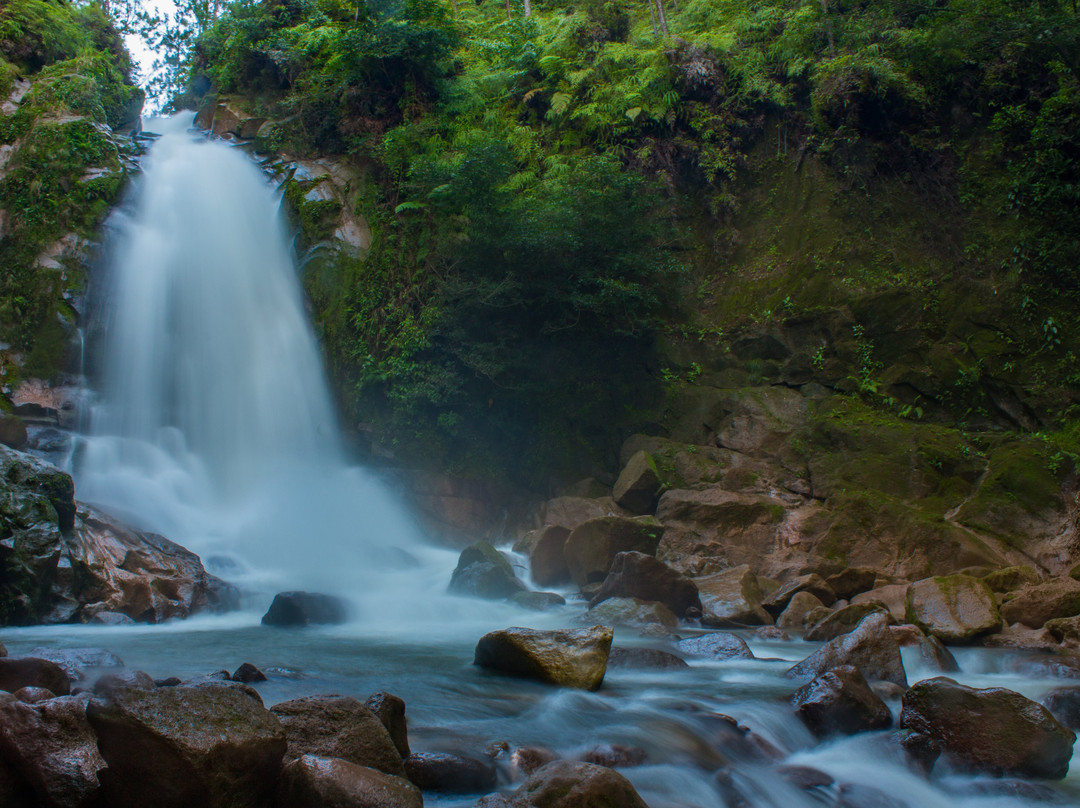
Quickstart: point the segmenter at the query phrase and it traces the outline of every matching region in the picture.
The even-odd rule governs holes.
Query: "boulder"
[[[267,612],[262,618],[262,625],[282,627],[305,626],[315,624],[340,624],[347,621],[349,614],[348,603],[342,598],[324,594],[298,591],[279,592],[274,598]]]
[[[783,612],[776,618],[776,626],[782,629],[802,632],[805,628],[811,614],[819,613],[826,608],[817,597],[808,592],[799,592],[792,597]]]
[[[713,575],[694,579],[701,603],[702,614],[701,621],[703,625],[716,628],[733,628],[771,624],[774,620],[761,606],[763,595],[757,577],[748,565],[741,565]]]
[[[48,660],[31,657],[9,658],[11,657],[0,658],[0,690],[13,692],[24,687],[40,687],[62,696],[70,693],[70,678],[60,666]]]
[[[908,808],[908,803],[901,799],[890,795],[881,790],[874,787],[855,783],[841,783],[838,789],[837,794],[836,808]]]
[[[907,680],[901,658],[899,646],[888,630],[888,619],[884,614],[876,613],[865,617],[853,631],[830,641],[810,656],[789,669],[786,675],[790,677],[812,679],[829,670],[848,664],[858,669],[866,679],[888,681],[906,688]]]
[[[116,655],[107,649],[91,647],[81,648],[68,648],[34,647],[27,656],[48,660],[61,667],[73,682],[81,681],[106,669],[117,669],[125,667],[123,661]]]
[[[475,649],[474,664],[509,674],[530,678],[556,685],[595,690],[602,684],[613,637],[612,629],[599,626],[583,629],[546,631],[515,627],[490,633],[481,638]]]
[[[1047,708],[1058,722],[1073,730],[1080,730],[1080,686],[1054,688],[1046,693],[1041,703]]]
[[[998,593],[1010,592],[1039,584],[1042,580],[1042,576],[1030,565],[1008,567],[993,571],[981,578],[993,592]]]
[[[648,808],[629,781],[613,769],[585,762],[558,760],[547,764],[530,775],[513,795],[514,801],[523,808],[614,808]]]
[[[490,760],[480,760],[447,753],[425,752],[412,754],[404,760],[405,771],[409,780],[423,791],[430,791],[446,793],[473,793],[490,790],[496,786],[497,777],[495,767]]]
[[[908,729],[900,729],[888,735],[888,742],[898,749],[907,763],[919,771],[925,776],[929,775],[942,751],[941,744],[931,736]]]
[[[527,590],[519,591],[509,598],[509,602],[531,611],[546,611],[566,605],[565,597],[554,592],[546,592]]]
[[[458,564],[452,575],[449,591],[455,594],[491,599],[506,599],[525,589],[525,585],[516,576],[512,566],[506,558],[487,541],[479,541],[468,547],[460,554]]]
[[[564,552],[565,545],[570,533],[569,529],[560,525],[547,525],[540,530],[529,553],[530,574],[535,585],[544,587],[556,586],[571,582],[570,572]]]
[[[611,516],[627,516],[628,514],[609,497],[591,498],[576,496],[562,496],[546,501],[542,507],[541,519],[543,525],[556,525],[572,531],[580,525],[594,519]]]
[[[135,621],[127,615],[119,612],[105,611],[100,611],[92,615],[87,622],[90,624],[115,626],[120,625],[134,625]]]
[[[808,641],[823,642],[828,641],[851,631],[868,615],[878,613],[885,615],[891,622],[891,617],[883,606],[873,603],[851,604],[830,613],[825,618],[814,624],[805,632],[804,639]]]
[[[632,598],[663,603],[679,618],[685,617],[689,609],[701,610],[701,603],[696,585],[688,578],[652,556],[633,551],[619,553],[614,557],[610,570],[599,592],[590,602],[595,605],[609,598]]]
[[[639,766],[646,762],[648,756],[645,750],[640,747],[617,744],[601,744],[591,748],[577,757],[581,761],[611,768]]]
[[[918,682],[904,696],[900,727],[928,735],[940,743],[946,756],[957,766],[996,775],[1057,779],[1066,777],[1076,735],[1056,720],[1047,709],[1017,693],[1001,688],[973,689],[943,677]]]
[[[386,729],[396,749],[403,759],[410,755],[407,730],[406,705],[403,699],[389,693],[380,691],[370,695],[364,705],[373,712]]]
[[[530,775],[545,765],[559,759],[558,755],[548,749],[537,747],[518,747],[512,752],[510,760],[512,779],[517,780]]]
[[[877,570],[865,567],[852,567],[843,570],[826,578],[826,582],[838,598],[849,600],[856,595],[873,589],[878,576]]]
[[[291,761],[303,755],[337,758],[397,776],[405,775],[402,759],[387,729],[373,711],[355,698],[337,695],[315,695],[275,704],[270,709],[283,728],[288,741],[287,760]]]
[[[405,779],[340,759],[305,754],[286,765],[282,773],[276,804],[277,808],[424,808],[421,790]]]
[[[856,668],[849,666],[840,666],[824,673],[797,690],[792,699],[796,714],[815,735],[851,734],[864,731],[886,729],[892,725],[892,715],[884,701],[873,692],[863,676]]]
[[[714,632],[695,637],[684,639],[676,643],[677,650],[688,656],[708,659],[716,661],[725,661],[741,659],[754,659],[753,654],[745,642],[737,635],[726,632]]]
[[[1009,623],[1019,623],[1034,628],[1040,628],[1050,620],[1080,615],[1080,582],[1068,577],[1064,577],[1027,587],[1015,593],[1001,607],[1001,617]]]
[[[921,661],[924,666],[931,670],[942,673],[953,673],[961,670],[955,658],[945,645],[937,638],[926,634],[918,627],[911,624],[900,625],[889,628],[891,633],[901,647],[916,647],[919,651]]]
[[[672,630],[679,624],[675,614],[662,603],[642,601],[634,598],[610,598],[589,609],[583,619],[594,624],[609,626],[642,627],[650,625],[659,625]]]
[[[906,621],[917,625],[929,634],[947,642],[963,642],[999,630],[1002,624],[1000,615],[992,593],[985,583],[978,579],[963,574],[923,579],[910,585],[907,595]]]
[[[851,605],[866,603],[878,603],[884,606],[896,621],[901,623],[906,621],[907,595],[910,584],[905,583],[882,586],[853,596],[850,600]]]
[[[232,681],[248,684],[267,681],[266,675],[253,664],[245,662],[234,671],[230,677]]]
[[[684,659],[675,654],[661,650],[646,648],[631,648],[613,647],[610,652],[608,663],[608,669],[653,670],[674,670],[690,668]]]
[[[1080,643],[1080,616],[1075,617],[1059,618],[1047,621],[1044,627],[1058,643],[1064,643],[1075,644]]]
[[[837,600],[835,593],[821,576],[815,573],[799,576],[789,581],[766,597],[762,604],[766,611],[775,617],[782,613],[788,606],[792,598],[798,593],[805,592],[815,596],[822,604],[827,606]]]
[[[624,466],[613,488],[612,496],[619,506],[634,514],[648,514],[654,512],[663,486],[654,458],[648,453],[642,450],[635,453]]]
[[[606,578],[617,553],[635,551],[654,556],[663,534],[663,527],[653,517],[638,517],[634,518],[610,516],[590,520],[573,529],[567,539],[565,546],[565,556],[573,582],[579,586],[602,581]]]
[[[776,626],[764,626],[755,630],[752,635],[755,640],[770,642],[787,642],[792,639],[784,630]]]
[[[16,450],[21,450],[26,446],[28,439],[27,429],[22,419],[16,415],[0,412],[0,444]]]
[[[8,693],[0,694],[0,755],[35,792],[37,804],[51,808],[92,808],[100,797],[98,773],[107,765],[98,750],[97,739],[86,717],[87,698],[64,696],[26,704]]]
[[[153,805],[159,808],[188,808],[196,804],[213,808],[263,808],[272,802],[286,747],[285,732],[274,716],[245,694],[225,686],[194,688],[182,686],[149,690],[129,689],[113,693],[108,699],[91,701],[86,715],[98,738],[98,749],[109,767],[99,775],[109,808],[133,808]]]
[[[115,692],[130,688],[149,690],[156,688],[154,681],[147,673],[138,670],[124,669],[117,672],[104,675],[95,682],[92,692],[99,697],[106,697]]]
[[[47,689],[36,687],[23,687],[12,694],[19,700],[26,703],[31,704],[50,699],[56,698],[56,695]]]

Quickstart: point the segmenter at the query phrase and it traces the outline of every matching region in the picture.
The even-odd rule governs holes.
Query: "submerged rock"
[[[877,679],[890,682],[906,688],[907,680],[901,658],[899,646],[888,630],[888,617],[878,612],[863,619],[852,632],[832,640],[810,656],[788,670],[787,676],[797,678],[813,678],[831,669],[844,665],[850,665],[856,668],[869,680]]]
[[[431,791],[447,793],[474,793],[489,790],[495,787],[497,779],[495,767],[490,760],[480,760],[447,753],[425,752],[412,754],[404,761],[405,771],[409,780],[423,791]]]
[[[918,682],[904,695],[901,727],[928,735],[941,743],[945,754],[958,766],[996,775],[1062,779],[1068,772],[1076,735],[1058,722],[1046,708],[1015,692],[1003,688],[973,689],[943,677]]]
[[[534,591],[519,591],[510,598],[510,602],[527,609],[535,611],[547,611],[567,604],[565,598],[557,593]]]
[[[701,610],[701,604],[697,587],[692,581],[653,556],[634,551],[618,553],[614,558],[610,570],[592,604],[595,605],[609,598],[636,598],[640,600],[659,602],[668,607],[678,619],[685,617],[690,609]]]
[[[682,658],[675,654],[665,651],[647,648],[630,648],[612,647],[608,661],[608,667],[635,670],[674,670],[690,668],[688,663]]]
[[[586,629],[545,631],[516,627],[490,633],[481,638],[476,647],[474,661],[476,665],[557,685],[592,690],[599,689],[605,674],[613,636],[612,628],[595,626]]]
[[[1044,696],[1042,703],[1061,724],[1075,731],[1080,729],[1080,687],[1059,687],[1050,691]]]
[[[617,744],[601,744],[593,747],[580,755],[579,759],[585,762],[610,768],[639,766],[646,762],[648,756],[645,750],[640,747]]]
[[[514,794],[514,804],[527,808],[616,808],[648,808],[629,781],[613,769],[585,762],[558,760],[547,764],[530,775]]]
[[[907,593],[906,621],[917,625],[929,634],[947,642],[964,642],[1001,629],[1002,621],[993,594],[984,582],[970,576],[957,574],[948,576],[924,579],[911,584]]]
[[[304,626],[315,624],[339,624],[347,621],[349,614],[348,604],[343,598],[324,594],[299,591],[290,591],[277,594],[267,612],[262,618],[262,625],[283,627]]]
[[[840,666],[824,673],[797,690],[792,699],[796,714],[813,733],[820,736],[835,734],[851,734],[864,731],[886,729],[892,725],[892,715],[885,702],[874,693],[860,672],[852,666]]]
[[[612,626],[639,627],[657,625],[673,630],[678,624],[676,616],[663,603],[642,601],[634,598],[610,598],[589,609],[584,617],[585,621],[596,624]]]
[[[402,777],[392,775],[340,759],[305,754],[287,765],[282,774],[276,805],[280,808],[423,808],[423,799],[420,789]]]
[[[734,634],[726,632],[714,632],[696,637],[681,640],[676,645],[677,649],[688,656],[710,659],[716,661],[723,661],[743,659],[754,659],[753,654],[745,642],[741,638]]]

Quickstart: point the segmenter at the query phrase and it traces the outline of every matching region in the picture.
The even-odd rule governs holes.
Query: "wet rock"
[[[757,764],[775,763],[784,757],[784,753],[768,741],[732,717],[718,713],[709,713],[698,717],[703,724],[703,732],[714,755],[718,755],[720,760],[726,763],[732,761]]]
[[[884,606],[895,620],[901,623],[906,622],[907,594],[911,584],[905,583],[882,586],[853,596],[850,600],[851,604],[878,603]]]
[[[613,647],[608,658],[608,669],[650,670],[675,670],[689,668],[685,660],[675,654],[661,650],[645,648],[631,648]]]
[[[1040,628],[1049,620],[1080,615],[1080,581],[1065,577],[1027,587],[1013,594],[1011,598],[1001,606],[1001,615],[1008,623],[1019,623],[1034,628]]]
[[[795,577],[766,597],[762,604],[766,611],[775,617],[779,615],[787,608],[790,601],[797,593],[806,592],[814,596],[824,605],[830,604],[837,600],[836,594],[821,576],[815,573]]]
[[[283,771],[276,804],[277,808],[423,808],[423,799],[420,789],[403,778],[344,760],[306,754],[286,765]]]
[[[156,687],[175,687],[183,684],[183,681],[177,677],[166,677],[168,678],[156,679],[155,678],[154,683]]]
[[[895,798],[876,788],[860,784],[844,783],[839,786],[836,808],[908,808],[907,803],[901,799]]]
[[[1047,708],[1058,722],[1073,730],[1080,730],[1080,687],[1059,687],[1051,690],[1044,696],[1041,703]]]
[[[1010,625],[1005,625],[1000,632],[980,638],[979,644],[985,647],[1049,653],[1055,653],[1061,650],[1061,645],[1066,642],[1057,638],[1045,626],[1040,629],[1033,629],[1018,623]],[[1058,621],[1048,621],[1048,626]],[[1071,620],[1074,618],[1064,618],[1064,620]]]
[[[582,620],[595,624],[609,626],[640,627],[650,625],[659,625],[669,629],[675,628],[678,624],[677,616],[661,603],[643,601],[632,598],[611,598],[600,603],[588,611]]]
[[[924,579],[911,584],[907,592],[906,621],[917,625],[929,634],[947,642],[965,642],[1000,629],[1002,624],[1000,615],[992,593],[985,583],[979,579],[963,575],[952,575],[941,577]]]
[[[267,681],[266,675],[253,664],[245,662],[234,671],[230,677],[232,681],[248,684]]]
[[[527,591],[520,591],[510,597],[509,601],[521,607],[535,611],[547,611],[567,604],[565,598],[557,593],[551,592]]]
[[[934,738],[927,734],[913,731],[909,729],[901,729],[890,734],[888,738],[890,744],[898,748],[909,765],[925,775],[929,775],[942,751],[941,744]]]
[[[824,673],[797,690],[791,700],[797,716],[815,735],[850,734],[864,731],[886,729],[892,725],[892,716],[887,706],[872,690],[860,672],[852,666],[841,666]]]
[[[90,624],[115,626],[124,625],[134,625],[135,621],[127,615],[119,612],[105,611],[100,611],[91,616],[87,622]]]
[[[566,561],[564,549],[571,530],[560,525],[547,525],[540,530],[529,554],[530,574],[536,585],[544,587],[560,585],[571,582],[570,571]]]
[[[677,617],[684,617],[691,608],[700,610],[701,604],[696,585],[689,579],[654,557],[639,552],[631,551],[618,553],[614,558],[609,572],[602,584],[600,591],[592,600],[593,606],[609,598],[636,598],[643,601],[663,602]]]
[[[286,759],[290,761],[304,755],[337,758],[397,776],[405,775],[402,759],[388,731],[374,712],[355,698],[336,695],[315,695],[292,700],[273,705],[270,709],[283,728],[288,741]]]
[[[850,600],[853,596],[873,589],[878,576],[877,570],[864,567],[852,567],[830,576],[825,581],[838,598]]]
[[[514,794],[514,799],[525,808],[580,808],[610,806],[621,808],[648,808],[629,781],[613,769],[584,762],[559,760],[547,764],[529,776]]]
[[[1044,627],[1057,642],[1062,643],[1080,643],[1080,616],[1076,617],[1058,618],[1047,621]]]
[[[25,447],[28,441],[28,433],[24,422],[20,417],[0,412],[0,443],[12,449],[19,450]]]
[[[775,772],[791,785],[801,790],[807,790],[815,788],[824,788],[830,786],[835,782],[833,777],[825,772],[811,767],[799,765],[783,765],[775,768]]]
[[[60,666],[72,681],[82,681],[89,674],[104,669],[121,668],[125,665],[118,656],[104,648],[79,648],[67,649],[44,647],[36,647],[29,652],[28,656],[48,660]]]
[[[475,649],[474,664],[509,674],[530,678],[556,685],[595,690],[602,684],[613,637],[612,628],[596,626],[584,629],[545,631],[515,627],[490,633],[481,638]]]
[[[947,757],[961,767],[997,775],[1060,779],[1068,773],[1075,734],[1060,724],[1047,709],[1017,693],[1001,688],[973,689],[943,677],[918,682],[904,696],[900,727],[928,735],[940,742]]]
[[[622,470],[613,488],[612,495],[617,504],[633,514],[649,514],[655,510],[662,488],[662,482],[653,457],[647,452],[642,450],[633,455]]]
[[[703,625],[718,628],[751,626],[772,623],[772,618],[761,606],[763,595],[757,577],[748,565],[744,564],[713,575],[694,579],[701,602]]]
[[[928,668],[937,672],[946,673],[958,672],[960,668],[955,658],[945,645],[935,637],[929,636],[917,626],[910,624],[890,627],[889,631],[901,647],[913,647],[918,648],[922,664]]]
[[[653,517],[639,517],[633,518],[610,516],[590,520],[573,529],[567,539],[565,546],[565,556],[573,582],[579,586],[604,581],[616,556],[622,552],[634,551],[654,556],[665,529]]]
[[[70,694],[70,680],[68,674],[56,663],[41,658],[27,657],[11,658],[0,658],[0,690],[13,692],[25,687],[36,687],[43,688],[61,696]]]
[[[782,628],[775,626],[764,626],[755,630],[752,635],[753,638],[760,641],[777,641],[786,642],[792,639]]]
[[[406,713],[406,705],[403,699],[386,692],[380,691],[370,695],[364,705],[373,712],[386,729],[396,749],[403,759],[411,755],[408,740]]]
[[[1002,669],[1008,673],[1031,679],[1059,678],[1068,679],[1080,679],[1080,654],[1059,649],[1055,652],[1047,653],[1027,653],[1004,656]]]
[[[847,633],[854,629],[862,619],[871,614],[878,613],[884,614],[891,619],[886,609],[882,605],[871,603],[848,605],[828,614],[825,618],[811,626],[804,635],[805,640],[810,641],[825,642]]]
[[[530,775],[545,765],[558,759],[557,755],[550,750],[536,747],[518,747],[511,755],[511,774],[515,780]]]
[[[571,531],[588,521],[609,516],[627,516],[628,514],[615,503],[613,499],[607,497],[597,498],[588,498],[576,496],[561,496],[548,501],[543,505],[541,517],[543,525],[557,525]]]
[[[339,624],[347,621],[349,614],[348,604],[344,599],[324,594],[299,591],[280,592],[275,596],[271,605],[261,621],[263,625],[282,627],[304,626],[316,624]]]
[[[404,761],[405,771],[409,780],[423,791],[431,791],[447,793],[473,793],[493,789],[496,784],[496,771],[491,762],[445,753],[426,752],[414,753]]]
[[[645,750],[639,747],[616,744],[602,744],[594,747],[581,754],[578,758],[584,762],[611,768],[639,766],[646,762],[648,756]]]
[[[23,702],[4,692],[0,697],[0,755],[34,791],[37,804],[54,808],[92,808],[100,796],[98,774],[106,765],[98,750],[96,737],[86,717],[87,698],[66,696],[30,703]]]
[[[792,597],[784,611],[777,618],[776,623],[779,628],[793,631],[802,632],[805,628],[809,615],[825,608],[817,597],[808,592],[799,592]]]
[[[55,694],[45,688],[33,687],[23,687],[12,694],[19,700],[26,703],[31,704],[50,699],[55,698]]]
[[[106,697],[116,692],[129,688],[151,690],[156,687],[153,679],[143,671],[124,669],[124,670],[102,676],[95,683],[93,689],[94,694],[101,697]]]
[[[111,808],[143,808],[148,804],[160,808],[188,808],[195,805],[237,808],[261,808],[272,803],[286,745],[285,734],[274,716],[253,700],[234,689],[220,685],[215,687],[193,688],[182,686],[150,690],[130,689],[112,694],[107,700],[95,700],[87,707],[87,717],[98,738],[98,748],[108,767],[100,776],[104,795]]]
[[[0,642],[0,658],[4,658],[8,656],[8,652],[5,646]]]
[[[736,635],[728,632],[715,632],[695,637],[689,638],[676,642],[676,647],[679,652],[688,656],[723,661],[754,658],[752,652],[744,641]]]
[[[876,613],[863,619],[852,632],[832,640],[810,656],[787,671],[789,677],[811,679],[831,669],[844,665],[850,665],[858,669],[866,679],[889,681],[906,688],[907,681],[901,658],[899,646],[888,630],[888,618],[884,615]]]
[[[981,578],[993,592],[998,593],[1010,592],[1039,584],[1043,578],[1032,566],[1026,565],[1009,567],[993,571]]]
[[[458,564],[452,575],[449,591],[456,594],[489,599],[505,599],[526,588],[516,576],[512,566],[505,556],[487,541],[479,541],[468,547],[460,554]]]
[[[473,808],[521,808],[521,803],[514,800],[512,796],[500,793],[495,793],[484,796],[476,802]]]
[[[896,684],[880,680],[876,680],[869,684],[871,689],[878,697],[887,702],[892,701],[900,702],[906,689]]]

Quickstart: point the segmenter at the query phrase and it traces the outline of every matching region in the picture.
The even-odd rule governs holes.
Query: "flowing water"
[[[103,391],[76,463],[76,494],[192,548],[249,592],[245,610],[156,626],[58,626],[5,630],[3,640],[14,655],[38,646],[105,646],[155,677],[191,677],[250,661],[271,674],[258,688],[267,704],[306,694],[336,692],[359,696],[384,688],[407,700],[412,748],[478,755],[492,742],[543,746],[569,756],[600,743],[631,744],[647,751],[648,764],[623,770],[652,808],[723,808],[727,803],[713,776],[730,765],[729,779],[755,808],[836,805],[836,786],[810,794],[797,791],[762,763],[744,760],[717,742],[717,713],[733,716],[777,748],[786,763],[814,766],[844,783],[874,787],[910,808],[1045,805],[1043,798],[1080,806],[1080,770],[1040,795],[992,791],[995,781],[937,769],[929,781],[900,764],[879,732],[817,745],[786,703],[794,686],[782,673],[815,647],[803,642],[750,643],[758,660],[698,664],[677,672],[610,672],[598,694],[563,690],[489,674],[471,666],[473,647],[483,632],[510,625],[569,626],[583,610],[581,603],[541,615],[504,604],[448,597],[445,592],[456,554],[429,546],[400,504],[371,475],[346,463],[273,191],[243,153],[191,136],[183,119],[171,119],[146,161],[143,182],[114,242]],[[258,624],[273,591],[286,587],[345,593],[357,603],[357,617],[347,625],[286,632]],[[962,681],[977,686],[1001,685],[1037,698],[1060,681],[1014,672],[1012,654],[970,649],[959,655]],[[428,805],[471,806],[477,797],[425,796]],[[935,674],[905,656],[911,681]],[[618,630],[616,644],[640,643],[631,631]]]

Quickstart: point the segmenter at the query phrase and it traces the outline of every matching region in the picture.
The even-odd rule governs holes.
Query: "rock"
[[[125,665],[118,656],[104,648],[76,648],[68,649],[44,647],[39,646],[31,650],[27,656],[48,660],[60,666],[72,681],[82,681],[89,674],[105,669],[121,668]]]
[[[783,765],[775,768],[775,772],[787,782],[794,787],[801,790],[806,790],[818,788],[826,788],[835,782],[833,777],[825,772],[811,767],[799,765]]]
[[[885,729],[892,725],[892,715],[884,701],[873,692],[863,676],[856,668],[849,666],[840,666],[824,673],[797,690],[791,700],[798,717],[815,735],[850,734],[865,731]]]
[[[865,567],[852,567],[830,576],[825,581],[838,598],[850,600],[853,596],[873,589],[878,576],[877,570]]]
[[[599,592],[592,600],[593,606],[609,598],[632,598],[663,603],[678,617],[685,617],[689,609],[702,609],[696,585],[689,579],[652,556],[634,551],[618,553],[614,558],[609,572]]]
[[[953,673],[961,670],[955,658],[945,645],[938,638],[925,634],[919,627],[909,624],[894,626],[888,629],[901,647],[915,647],[919,650],[922,663],[931,670],[943,673]]]
[[[477,542],[463,550],[452,576],[449,591],[456,594],[489,599],[506,599],[525,589],[524,584],[517,578],[509,561],[487,541]]]
[[[68,674],[56,663],[43,659],[31,657],[9,658],[11,657],[0,658],[0,690],[14,692],[24,687],[37,687],[46,689],[61,696],[70,694],[70,680]]]
[[[230,677],[232,681],[248,684],[267,681],[266,675],[253,664],[245,662],[232,673]]]
[[[95,613],[87,622],[90,624],[107,625],[134,625],[135,621],[125,614],[118,612],[103,611]]]
[[[1080,643],[1080,616],[1075,617],[1059,618],[1047,621],[1044,627],[1058,643]]]
[[[871,690],[881,699],[886,702],[894,701],[899,702],[902,698],[906,689],[894,683],[880,680],[876,680],[870,684]]]
[[[1051,690],[1045,694],[1041,703],[1047,708],[1059,723],[1073,730],[1080,730],[1080,687],[1059,687]]]
[[[0,658],[4,658],[8,656],[8,652],[5,646],[0,642]]]
[[[639,627],[649,625],[660,625],[673,630],[678,624],[678,619],[663,603],[647,602],[631,598],[610,598],[589,609],[584,618],[588,622],[608,626]]]
[[[1064,577],[1027,587],[1017,592],[1001,606],[1001,617],[1010,623],[1020,623],[1033,628],[1040,628],[1050,620],[1080,615],[1080,582],[1068,577]]]
[[[106,765],[98,750],[97,739],[86,717],[87,698],[64,696],[32,703],[23,702],[4,692],[0,697],[0,754],[33,789],[39,805],[60,808],[92,808],[99,798],[98,774]]]
[[[587,498],[575,496],[561,496],[548,501],[543,505],[541,517],[543,525],[557,525],[572,531],[583,523],[594,519],[611,516],[627,516],[626,512],[622,509],[611,498]]]
[[[1002,624],[1000,615],[992,593],[982,580],[960,574],[941,577],[924,579],[911,584],[907,596],[906,622],[914,623],[929,634],[947,642],[960,642],[972,640],[982,635],[999,630]]]
[[[572,530],[565,543],[565,556],[573,582],[579,586],[595,582],[602,582],[606,577],[617,553],[635,551],[654,556],[665,529],[653,517],[639,517],[633,518],[610,516],[587,521]]]
[[[612,494],[615,501],[619,506],[634,514],[649,514],[655,510],[662,488],[661,480],[654,458],[648,453],[642,450],[633,455],[622,470],[613,488]]]
[[[713,575],[694,579],[701,602],[703,625],[716,628],[753,626],[772,623],[772,618],[761,606],[763,595],[757,577],[748,565],[744,564]]]
[[[844,665],[850,665],[858,669],[866,679],[889,681],[906,688],[907,682],[898,645],[888,630],[888,617],[877,612],[863,619],[852,632],[832,640],[810,656],[788,670],[788,677],[812,679],[829,670]]]
[[[156,679],[155,678],[154,683],[156,687],[175,687],[183,684],[183,681],[177,677],[166,677],[168,678]]]
[[[99,775],[109,808],[144,808],[147,804],[160,808],[188,808],[194,805],[237,808],[263,808],[272,801],[286,747],[285,734],[274,716],[253,700],[232,688],[222,686],[195,688],[182,686],[150,690],[130,689],[113,693],[109,699],[91,701],[86,715],[98,738],[98,749],[109,767]]]
[[[511,772],[514,779],[520,779],[533,773],[545,765],[558,759],[555,753],[547,749],[535,747],[518,747],[511,755]]]
[[[567,604],[565,598],[557,593],[551,592],[527,591],[520,591],[510,597],[509,601],[523,608],[535,611],[547,611]]]
[[[496,771],[491,762],[445,753],[426,752],[411,754],[404,762],[406,774],[409,780],[423,791],[431,791],[447,793],[473,793],[493,789],[496,785]]]
[[[16,698],[21,701],[30,704],[51,699],[56,697],[54,693],[44,688],[36,687],[23,687],[13,693]]]
[[[397,776],[405,775],[402,759],[387,729],[373,711],[353,697],[335,695],[315,695],[292,700],[273,705],[270,709],[280,722],[288,741],[286,759],[290,761],[304,755],[337,758]]]
[[[800,592],[806,592],[814,596],[824,605],[828,605],[837,600],[836,595],[823,578],[815,573],[794,578],[766,597],[762,604],[764,609],[775,617],[784,611],[793,597]]]
[[[889,743],[897,747],[909,765],[913,766],[924,775],[929,775],[941,753],[942,749],[941,744],[931,736],[908,729],[900,729],[888,736]]]
[[[852,605],[866,603],[878,603],[884,606],[896,621],[901,623],[906,622],[907,594],[910,584],[904,583],[883,586],[853,596],[850,600]]]
[[[713,761],[732,761],[756,764],[775,763],[784,757],[784,753],[762,737],[730,716],[718,713],[706,713],[698,717],[703,739],[708,743]]]
[[[1000,632],[983,637],[979,642],[985,647],[1049,653],[1056,653],[1062,650],[1061,645],[1070,644],[1066,638],[1056,638],[1052,632],[1046,627],[1059,621],[1048,621],[1047,625],[1040,629],[1033,629],[1018,623],[1004,626]],[[1062,620],[1069,621],[1075,618],[1063,618]]]
[[[403,759],[408,758],[410,751],[407,732],[406,705],[403,699],[386,692],[379,691],[371,695],[365,702],[365,706],[375,714],[387,731],[396,749]]]
[[[343,760],[306,754],[286,765],[283,771],[276,804],[278,808],[424,808],[421,790],[403,778]]]
[[[22,419],[18,416],[0,412],[0,444],[16,450],[22,449],[26,446],[28,439],[27,429]]]
[[[836,808],[907,808],[907,802],[891,796],[876,788],[860,784],[842,783],[838,790]]]
[[[571,581],[570,571],[566,561],[564,549],[571,530],[560,525],[547,525],[540,530],[529,554],[530,573],[535,585],[545,587],[561,585]]]
[[[648,808],[629,781],[613,769],[585,762],[558,760],[547,764],[530,775],[514,794],[514,799],[524,808],[614,808]]]
[[[790,636],[782,629],[776,626],[764,626],[755,630],[751,636],[755,639],[761,641],[776,642],[774,641],[787,642],[791,640]]]
[[[646,751],[640,747],[617,744],[601,744],[590,749],[578,757],[581,761],[611,768],[624,767],[632,767],[642,765],[648,758]]]
[[[263,625],[277,626],[281,627],[304,626],[315,624],[339,624],[347,621],[349,614],[348,603],[341,598],[323,594],[298,591],[279,592],[261,621]]]
[[[725,632],[715,632],[682,640],[676,643],[676,647],[680,652],[689,656],[724,661],[742,659],[754,659],[753,655],[746,643],[739,637],[733,634]]]
[[[790,600],[787,607],[777,618],[777,626],[782,629],[800,632],[804,631],[809,615],[825,608],[817,597],[808,592],[798,592]]]
[[[100,697],[107,697],[116,692],[129,688],[151,690],[156,687],[153,679],[143,671],[125,669],[119,672],[107,674],[98,679],[93,688],[93,693]]]
[[[926,734],[940,742],[947,757],[961,767],[989,773],[996,776],[1017,776],[1061,780],[1068,772],[1075,734],[1057,722],[1047,709],[1017,693],[1001,688],[973,689],[943,677],[918,682],[904,696],[900,727]]]
[[[490,633],[481,638],[475,650],[474,664],[509,674],[531,678],[547,683],[590,690],[597,690],[603,681],[613,636],[611,628],[595,626],[587,629],[543,631],[516,627]]]
[[[685,660],[675,654],[661,650],[645,648],[631,648],[613,647],[610,652],[608,663],[608,669],[655,670],[675,670],[689,668]]]
[[[1043,577],[1030,565],[1008,567],[991,572],[982,578],[993,593],[1004,593],[1039,584]]]
[[[805,640],[822,642],[830,640],[847,633],[854,629],[862,619],[871,614],[880,613],[891,619],[886,609],[882,605],[871,603],[849,605],[830,613],[822,620],[811,626],[804,635]]]

